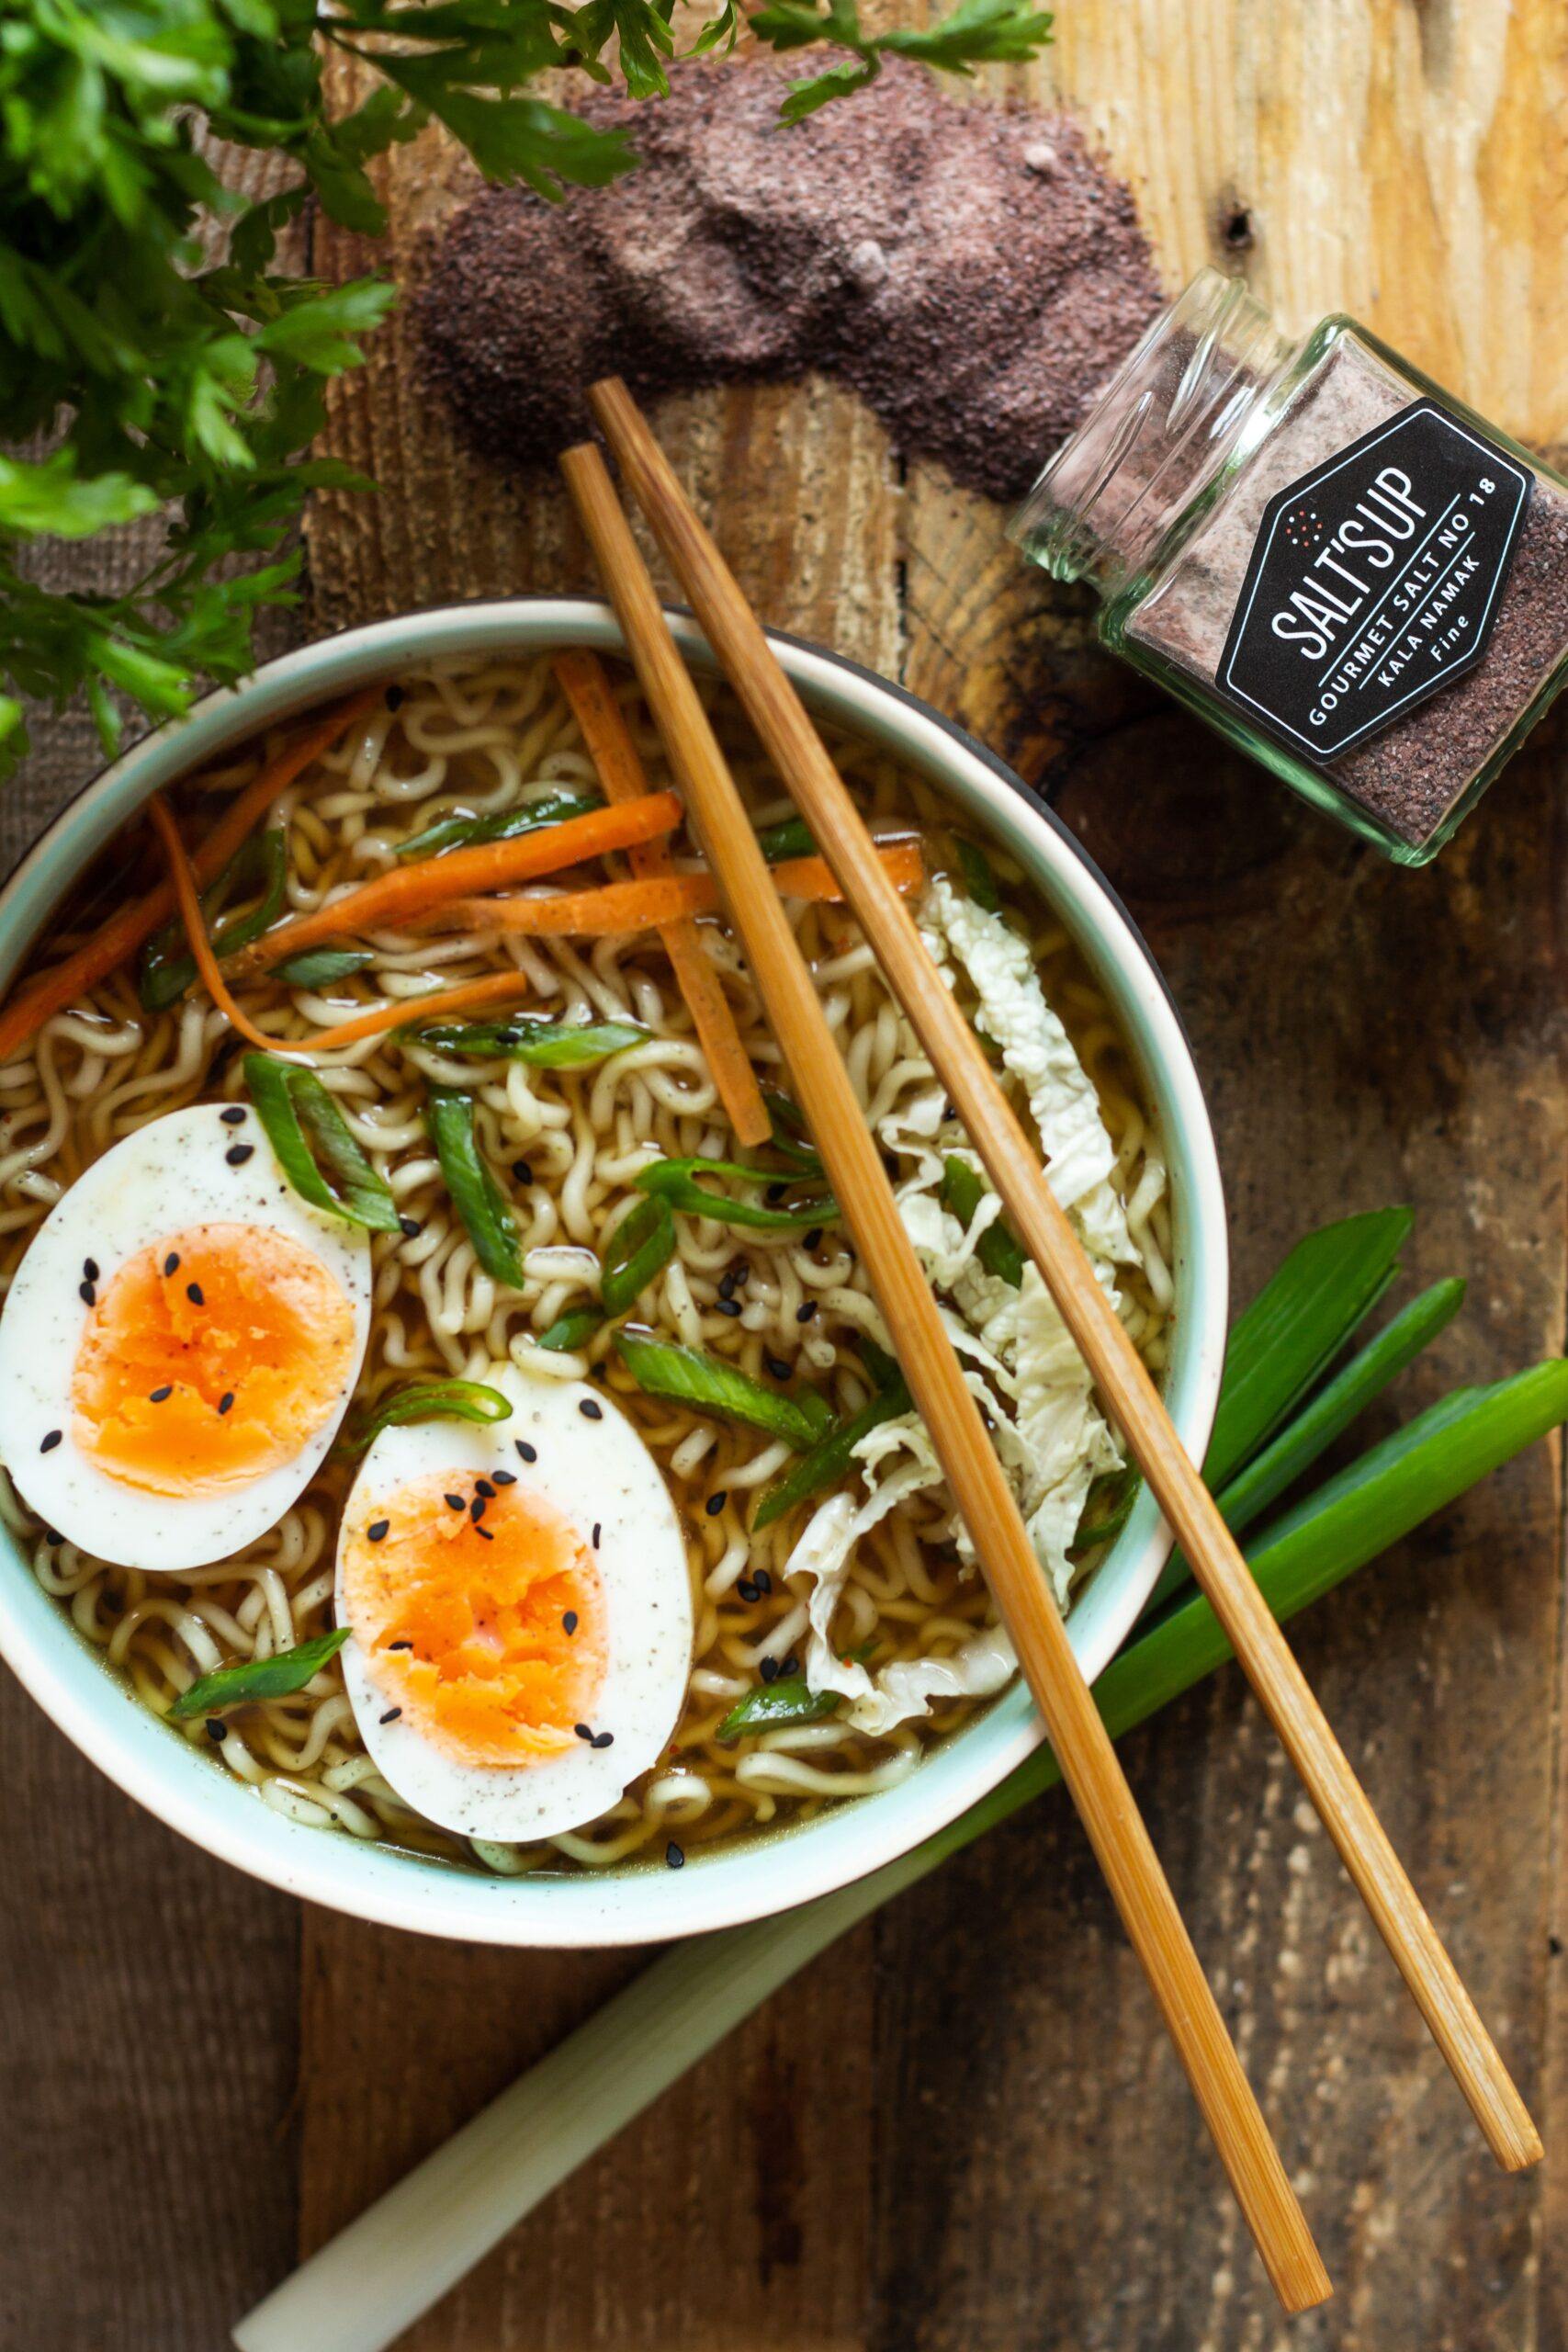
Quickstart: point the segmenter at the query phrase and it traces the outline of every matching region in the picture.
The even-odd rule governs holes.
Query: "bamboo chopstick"
[[[1324,2301],[1332,2290],[1302,2211],[1231,2042],[1102,1722],[1082,1677],[1000,1464],[944,1329],[931,1292],[902,1224],[886,1171],[750,826],[596,447],[569,450],[561,463],[677,779],[744,944],[774,1034],[918,1404],[1015,1645],[1061,1768],[1281,2303],[1292,2313]]]
[[[957,1006],[934,968],[905,906],[885,888],[863,822],[763,632],[624,384],[612,378],[589,393],[594,414],[722,665],[856,913],[892,989],[905,1008],[1134,1456],[1139,1464],[1499,2164],[1513,2171],[1539,2161],[1542,2143],[1518,2092],[1386,1835],[1167,1414],[1153,1381],[1096,1281],[1089,1261]]]

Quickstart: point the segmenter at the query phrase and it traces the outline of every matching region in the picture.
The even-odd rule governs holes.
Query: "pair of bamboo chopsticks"
[[[564,472],[688,808],[756,976],[766,1011],[952,1490],[975,1543],[1060,1764],[1280,2299],[1291,2312],[1322,2301],[1332,2290],[1303,2216],[1210,1992],[974,1402],[966,1388],[742,805],[596,447],[568,452]],[[1385,1834],[1191,1462],[965,1021],[884,875],[872,839],[739,589],[624,384],[609,379],[590,394],[595,418],[733,686],[858,919],[1500,2164],[1516,2170],[1541,2154],[1540,2136]]]

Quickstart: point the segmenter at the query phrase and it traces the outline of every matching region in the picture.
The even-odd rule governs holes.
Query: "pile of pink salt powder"
[[[951,99],[924,68],[895,61],[864,90],[790,128],[777,119],[785,76],[761,60],[681,67],[668,100],[635,106],[594,93],[581,110],[595,121],[626,124],[641,160],[636,172],[604,188],[574,191],[558,207],[514,188],[484,192],[454,219],[432,261],[419,305],[431,372],[470,445],[512,467],[546,460],[592,430],[581,394],[597,377],[619,372],[639,394],[729,380],[784,379],[823,369],[852,387],[885,422],[903,452],[940,460],[959,481],[1006,501],[1020,495],[1146,325],[1162,299],[1129,190],[1095,156],[1070,120]]]

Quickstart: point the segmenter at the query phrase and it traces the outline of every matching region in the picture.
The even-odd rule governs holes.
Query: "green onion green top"
[[[182,1720],[215,1714],[236,1706],[288,1696],[302,1690],[319,1669],[337,1653],[349,1637],[349,1628],[342,1626],[272,1657],[240,1662],[201,1677],[176,1699],[170,1712],[174,1718]]]
[[[459,1091],[433,1087],[426,1095],[425,1118],[449,1192],[481,1266],[494,1279],[513,1288],[520,1288],[524,1278],[517,1227],[511,1208],[478,1145],[473,1098]]]
[[[244,1077],[257,1113],[289,1184],[309,1204],[350,1224],[373,1231],[399,1232],[400,1221],[390,1188],[365,1156],[320,1077],[305,1067],[254,1052],[243,1058]]]

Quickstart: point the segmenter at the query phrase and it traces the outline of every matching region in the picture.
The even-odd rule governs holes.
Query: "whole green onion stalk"
[[[849,1886],[785,1914],[673,1947],[251,2312],[233,2332],[240,2352],[293,2352],[301,2343],[331,2344],[333,2352],[381,2352],[530,2211],[799,1970],[872,1912],[1056,1784],[1061,1773],[1044,1745],[987,1798],[916,1849]],[[1438,1284],[1335,1375],[1332,1368],[1393,1275],[1411,1217],[1393,1209],[1347,1220],[1304,1240],[1234,1329],[1206,1474],[1239,1518],[1279,1492],[1453,1314],[1457,1285]],[[1248,1563],[1274,1614],[1287,1621],[1568,1416],[1568,1361],[1552,1360],[1486,1388],[1458,1390],[1372,1448],[1279,1518],[1247,1550]],[[1207,1601],[1157,1591],[1140,1632],[1098,1680],[1095,1702],[1114,1737],[1132,1730],[1226,1662],[1232,1652]],[[1271,1464],[1247,1483],[1248,1464]]]

